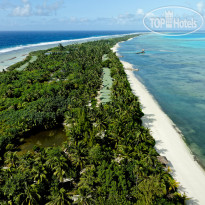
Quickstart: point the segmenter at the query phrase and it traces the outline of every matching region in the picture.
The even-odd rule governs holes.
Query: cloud
[[[22,1],[24,5],[22,6],[18,6],[13,9],[12,14],[14,16],[30,16],[31,14],[31,7],[29,2],[27,1],[29,0],[22,0]]]
[[[137,9],[137,10],[136,14],[139,15],[144,15],[144,10],[142,9]]]
[[[111,17],[100,17],[91,19],[87,18],[70,17],[66,17],[62,19],[55,18],[55,24],[63,24],[68,26],[73,25],[83,25],[81,26],[90,25],[94,25],[98,26],[100,25],[115,26],[119,25],[123,26],[136,25],[142,24],[142,16],[137,16],[136,14],[126,13],[127,14],[122,14],[117,16]],[[51,21],[54,23],[54,20]]]
[[[28,0],[23,0],[21,1],[25,4],[28,3]]]
[[[66,22],[69,23],[78,23],[76,24],[83,23],[87,23],[91,21],[92,20],[90,20],[87,18],[81,18],[71,17],[67,19]]]
[[[123,14],[113,18],[114,23],[123,25],[126,24],[130,24],[132,22],[136,21],[137,16],[136,15],[127,13],[128,14]]]
[[[38,5],[35,10],[34,14],[40,16],[47,16],[53,14],[51,13],[56,13],[57,10],[63,5],[64,1],[65,0],[58,0],[51,4],[49,4],[48,5],[47,0],[44,0],[43,4],[42,5]]]
[[[113,24],[124,25],[138,25],[142,24],[143,20],[142,20],[144,15],[144,11],[142,9],[138,9],[136,13],[135,14],[129,13],[123,14],[118,16],[111,19],[110,20]]]
[[[197,8],[200,13],[202,13],[204,8],[204,4],[203,1],[201,1],[197,3]]]
[[[14,8],[15,6],[12,1],[11,3],[9,0],[2,0],[0,3],[0,9],[4,10]]]
[[[156,15],[151,12],[150,12],[146,14],[146,17],[150,17],[148,18],[152,17],[156,17]]]
[[[47,3],[47,0],[44,0],[42,4],[35,6],[37,7],[32,7],[32,6],[29,0],[21,0],[23,5],[21,6],[15,6],[12,10],[11,15],[14,16],[21,16],[19,17],[28,16],[47,16],[51,15],[57,11],[63,5],[64,1],[65,0],[56,0],[55,2],[51,3]]]
[[[142,19],[143,19],[142,13],[141,15],[138,15],[130,13],[126,13],[117,16],[111,17],[99,17],[94,19],[82,18],[72,17],[64,19],[64,22],[70,24],[83,24],[83,26],[86,22],[86,24],[99,25],[99,24],[102,25],[138,25],[143,23]]]

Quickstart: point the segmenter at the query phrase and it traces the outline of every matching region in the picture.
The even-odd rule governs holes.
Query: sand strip
[[[164,156],[168,159],[170,167],[172,171],[172,175],[180,184],[179,191],[186,194],[191,199],[187,201],[187,204],[196,204],[205,205],[205,172],[195,160],[194,162],[194,157],[180,135],[179,131],[176,130],[174,124],[171,120],[162,110],[159,105],[153,97],[148,91],[145,87],[135,76],[132,71],[125,69],[131,67],[131,64],[123,61],[121,61],[123,65],[132,89],[134,94],[139,97],[140,103],[141,101],[143,111],[145,115],[143,119],[144,126],[148,127],[156,141],[156,149],[160,155]],[[120,48],[118,43],[112,50],[117,53],[117,48]]]

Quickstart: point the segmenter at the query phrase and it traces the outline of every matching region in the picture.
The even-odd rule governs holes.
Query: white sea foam
[[[77,43],[81,43],[85,42],[98,40],[102,39],[106,39],[114,37],[118,37],[126,35],[129,35],[127,34],[116,34],[114,35],[100,36],[96,36],[84,38],[76,39],[65,40],[49,42],[44,42],[35,44],[21,45],[14,47],[2,49],[0,51],[1,62],[0,63],[0,72],[10,66],[19,61],[23,60],[22,56],[24,56],[32,51],[34,51],[44,49],[48,49],[56,46],[60,43],[64,45],[64,46],[70,44]],[[15,57],[16,58],[12,60],[8,60],[13,58]],[[128,33],[131,34],[137,34],[135,33]]]
[[[14,47],[2,49],[0,50],[0,54],[2,53],[6,53],[10,52],[24,49],[28,48],[44,46],[53,45],[61,43],[61,44],[80,42],[85,41],[96,40],[108,38],[113,37],[115,37],[127,35],[129,34],[118,34],[116,35],[111,35],[103,36],[91,37],[76,39],[64,40],[49,42],[44,42],[35,44],[21,45]]]
[[[188,204],[204,205],[205,203],[204,191],[205,187],[205,174],[204,170],[200,166],[195,159],[190,150],[185,143],[181,135],[181,132],[167,115],[163,111],[158,103],[146,88],[134,74],[133,72],[125,68],[130,68],[133,66],[129,63],[121,60],[124,67],[133,92],[139,99],[142,104],[142,109],[144,114],[143,121],[144,126],[149,128],[152,135],[155,139],[156,143],[155,147],[158,152],[164,156],[170,161],[169,165],[172,171],[171,173],[174,178],[180,183],[179,189],[182,193],[186,193],[189,198],[192,198],[185,203]],[[112,49],[113,51],[118,52],[118,48],[121,46],[118,42]]]

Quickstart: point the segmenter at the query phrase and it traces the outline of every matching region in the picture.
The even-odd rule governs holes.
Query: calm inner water
[[[56,129],[42,131],[36,134],[34,134],[30,136],[27,138],[25,138],[23,144],[18,147],[20,150],[20,152],[18,153],[22,154],[26,153],[28,151],[32,151],[34,146],[44,147],[48,147],[61,146],[63,142],[65,142],[67,139],[66,134],[63,128],[54,128]]]
[[[141,71],[135,73],[136,77],[143,83],[158,102],[164,111],[168,114],[175,124],[179,127],[183,134],[188,145],[192,151],[199,159],[201,164],[205,167],[205,33],[196,33],[185,36],[175,37],[168,37],[155,34],[151,34],[143,35],[132,40],[120,44],[119,53],[124,56],[122,59],[131,63]],[[143,49],[145,49],[145,54],[137,55],[136,53]]]

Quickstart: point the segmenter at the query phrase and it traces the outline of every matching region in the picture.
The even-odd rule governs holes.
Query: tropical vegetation
[[[124,41],[136,36],[131,35],[117,38],[58,47],[44,51],[39,51],[29,54],[38,56],[36,61],[29,64],[27,68],[23,71],[16,70],[19,64],[11,67],[5,72],[0,73],[0,149],[1,159],[0,182],[0,204],[6,204],[60,205],[67,204],[89,204],[110,205],[117,204],[128,205],[134,204],[138,205],[163,204],[184,204],[186,197],[177,191],[178,184],[172,177],[167,170],[157,159],[158,154],[154,148],[155,142],[148,129],[142,126],[142,119],[143,114],[139,100],[132,92],[122,65],[115,53],[110,50],[117,42]],[[67,139],[61,147],[50,147],[44,148],[35,146],[33,150],[23,155],[18,154],[19,139],[28,136],[34,130],[39,130],[53,128],[63,123],[65,127]],[[103,67],[109,67],[113,82],[111,89],[110,103],[97,103],[96,98],[102,83]],[[102,57],[106,54],[108,59],[102,62]]]

